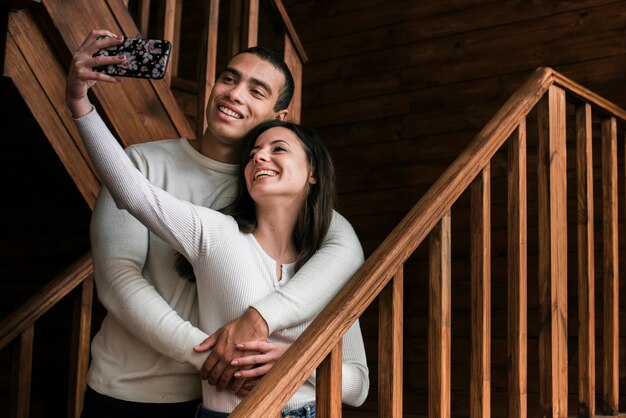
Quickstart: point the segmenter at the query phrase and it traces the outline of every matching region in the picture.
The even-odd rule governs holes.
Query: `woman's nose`
[[[254,160],[256,163],[268,161],[268,155],[266,151],[262,150],[258,150],[255,154],[254,156]]]

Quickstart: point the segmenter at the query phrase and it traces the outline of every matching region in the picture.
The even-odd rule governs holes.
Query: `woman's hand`
[[[116,56],[104,56],[92,57],[98,50],[123,43],[123,37],[119,37],[108,30],[92,30],[79,48],[73,55],[67,79],[66,90],[66,102],[72,113],[73,117],[77,118],[83,116],[91,111],[92,106],[87,95],[89,89],[98,81],[102,81],[112,83],[118,83],[122,80],[99,72],[93,71],[94,67],[111,64],[119,64],[125,61],[124,55]]]
[[[246,396],[259,382],[261,377],[265,375],[282,356],[290,346],[290,344],[282,343],[270,343],[263,341],[252,341],[243,343],[237,344],[237,348],[242,351],[256,351],[258,354],[237,358],[232,361],[230,365],[237,366],[252,366],[252,368],[235,372],[234,377],[238,379],[248,379],[244,385],[237,393],[242,396]]]

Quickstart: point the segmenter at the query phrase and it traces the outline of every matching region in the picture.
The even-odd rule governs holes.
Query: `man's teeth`
[[[256,173],[255,174],[255,180],[261,177],[272,177],[276,175],[277,173],[273,171],[269,170],[262,170]]]
[[[241,115],[235,112],[230,109],[223,106],[219,106],[219,110],[229,116],[239,119],[243,118],[242,117]]]

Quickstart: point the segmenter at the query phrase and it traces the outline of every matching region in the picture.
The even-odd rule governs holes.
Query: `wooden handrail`
[[[321,313],[254,390],[252,394],[245,398],[233,412],[231,417],[273,417],[322,361],[354,322],[387,284],[391,277],[422,242],[481,171],[520,124],[525,124],[525,118],[553,84],[557,84],[567,89],[569,93],[588,102],[595,108],[613,114],[622,121],[626,120],[626,112],[614,104],[600,97],[549,68],[539,68],[511,97],[384,241],[346,285]]]
[[[552,76],[554,84],[563,87],[567,93],[583,102],[589,103],[593,106],[594,110],[599,111],[604,114],[614,116],[622,121],[626,121],[626,110],[582,86],[574,81],[555,71],[552,71]]]
[[[35,321],[78,286],[93,273],[92,259],[90,251],[76,261],[60,274],[52,281],[23,304],[8,317],[0,323],[0,350],[4,348],[11,342],[35,323]]]

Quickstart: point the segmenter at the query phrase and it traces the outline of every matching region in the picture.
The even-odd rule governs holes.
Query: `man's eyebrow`
[[[268,92],[271,97],[272,95],[272,90],[268,83],[253,77],[251,77],[250,80],[252,83],[257,85],[264,89]]]
[[[269,84],[266,82],[254,77],[250,77],[250,82],[266,90],[269,94],[271,96],[273,92]],[[238,78],[242,78],[242,73],[236,69],[232,67],[226,67],[221,70],[219,74],[220,76],[224,73],[230,73]]]
[[[237,77],[241,77],[241,72],[232,67],[224,67],[219,73],[220,77],[223,73],[227,72],[232,74],[236,76]]]

